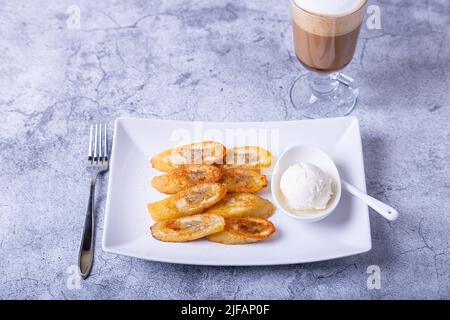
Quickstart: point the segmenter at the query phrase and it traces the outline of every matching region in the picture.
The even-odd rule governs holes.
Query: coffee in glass
[[[360,29],[364,16],[366,0],[291,0],[295,53],[300,62],[309,72],[296,80],[291,89],[291,100],[294,106],[305,116],[309,118],[340,116],[349,114],[353,109],[356,103],[358,91],[353,80],[339,72],[352,60],[355,50]]]

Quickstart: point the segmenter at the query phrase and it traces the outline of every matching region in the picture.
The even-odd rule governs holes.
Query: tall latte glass
[[[299,77],[292,86],[290,94],[292,103],[305,117],[312,118],[343,116],[349,114],[357,103],[358,90],[353,79],[339,72],[350,63],[354,54],[360,29],[365,12],[366,0],[291,0],[295,53],[300,62],[309,72]]]

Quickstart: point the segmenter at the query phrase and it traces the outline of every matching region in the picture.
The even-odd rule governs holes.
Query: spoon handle
[[[358,198],[364,201],[369,206],[388,220],[393,221],[397,219],[399,214],[397,210],[386,204],[372,197],[361,191],[354,186],[343,180],[341,180],[341,184],[344,189]]]

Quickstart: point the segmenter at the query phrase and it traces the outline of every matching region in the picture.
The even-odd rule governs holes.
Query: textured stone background
[[[393,224],[375,214],[371,214],[373,250],[367,254],[321,263],[274,267],[205,267],[162,264],[102,253],[100,246],[106,181],[102,181],[99,192],[100,207],[96,262],[92,275],[77,291],[66,288],[67,268],[75,264],[88,194],[88,175],[83,166],[88,126],[93,121],[106,121],[111,124],[117,116],[133,116],[167,119],[214,120],[220,121],[301,119],[289,101],[288,90],[294,79],[304,72],[294,57],[288,1],[122,1],[0,1],[0,298],[74,299],[83,298],[229,298],[330,299],[450,298],[450,132],[450,60],[450,3],[446,0],[422,1],[379,1],[382,15],[382,30],[363,29],[357,52],[347,72],[359,79],[361,90],[359,104],[353,114],[361,120],[368,191],[398,208],[402,216]],[[368,291],[366,268],[372,264],[380,265],[382,273],[382,289]],[[81,30],[67,28],[67,7],[73,4],[81,8]]]

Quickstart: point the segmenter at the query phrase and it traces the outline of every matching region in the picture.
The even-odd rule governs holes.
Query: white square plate
[[[289,146],[296,144],[315,145],[329,154],[334,160],[342,177],[363,191],[366,190],[360,131],[357,119],[353,117],[344,118],[275,122],[242,122],[232,123],[168,121],[131,118],[116,119],[111,157],[110,172],[103,239],[103,250],[110,252],[144,259],[174,263],[209,265],[268,265],[302,263],[332,259],[362,253],[371,249],[371,238],[368,208],[364,203],[344,192],[337,208],[330,216],[320,222],[308,223],[292,219],[277,210],[270,219],[275,224],[277,231],[274,235],[264,241],[255,244],[229,246],[201,240],[185,243],[166,243],[155,240],[148,231],[153,221],[146,208],[146,204],[166,197],[151,187],[150,182],[153,176],[162,174],[149,166],[150,158],[162,151],[177,145],[204,140],[215,140],[223,143],[228,147],[239,145],[259,145],[267,148],[274,154],[274,160]],[[270,184],[260,195],[271,200]]]

